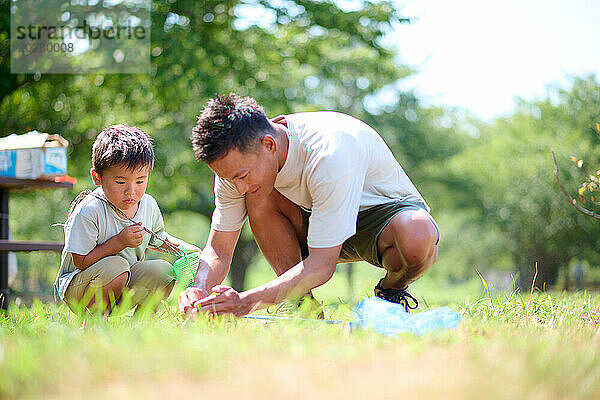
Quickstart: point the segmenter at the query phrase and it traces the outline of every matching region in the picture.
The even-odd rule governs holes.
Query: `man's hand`
[[[121,244],[125,247],[129,247],[134,248],[140,246],[142,243],[145,232],[142,226],[140,221],[139,223],[129,226],[123,229],[117,236]]]
[[[189,316],[189,315],[194,316],[198,313],[198,308],[196,308],[195,303],[199,300],[205,298],[209,293],[204,289],[202,289],[191,287],[180,293],[179,310],[182,315]]]
[[[197,300],[194,304],[195,308],[204,312],[208,312],[215,315],[231,314],[238,317],[248,314],[250,310],[243,298],[237,291],[230,287],[222,285],[219,285],[212,288],[212,292],[216,294]]]

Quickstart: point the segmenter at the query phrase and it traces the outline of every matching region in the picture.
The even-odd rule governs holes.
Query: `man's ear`
[[[90,171],[91,176],[93,181],[96,186],[100,186],[101,184],[101,179],[99,174],[96,170],[95,168],[91,168]]]
[[[276,152],[277,148],[277,143],[272,135],[265,135],[261,140],[261,145],[268,151],[273,153]]]

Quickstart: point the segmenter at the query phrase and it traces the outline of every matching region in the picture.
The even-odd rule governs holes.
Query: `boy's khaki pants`
[[[133,305],[141,304],[151,295],[157,291],[161,291],[174,281],[173,269],[171,264],[164,260],[150,260],[138,262],[130,266],[125,258],[118,256],[108,256],[98,261],[76,275],[71,282],[68,287],[65,294],[65,300],[68,304],[73,301],[81,302],[88,287],[92,289],[100,289],[124,272],[128,272],[128,281],[125,287],[134,289],[134,294],[132,298]]]

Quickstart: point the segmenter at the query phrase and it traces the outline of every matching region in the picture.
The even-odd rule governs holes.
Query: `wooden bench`
[[[55,242],[25,241],[0,240],[0,252],[19,252],[42,251],[46,251],[61,252],[64,246],[64,242]]]
[[[40,189],[55,189],[64,188],[71,189],[74,184],[67,182],[57,182],[45,180],[16,179],[14,178],[0,177],[0,309],[6,309],[8,304],[10,291],[8,287],[8,252],[31,251],[51,251],[58,252],[62,251],[63,243],[59,242],[21,241],[9,240],[9,193],[12,191],[22,191]]]

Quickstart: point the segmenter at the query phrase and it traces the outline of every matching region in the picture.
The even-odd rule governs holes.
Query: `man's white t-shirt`
[[[311,212],[307,239],[309,247],[318,248],[334,247],[341,244],[355,233],[358,212],[377,205],[401,199],[425,202],[388,147],[378,133],[365,123],[348,115],[335,112],[308,112],[286,115],[289,144],[286,161],[277,175],[274,188],[294,203]],[[215,209],[213,213],[211,227],[218,231],[236,231],[241,228],[247,216],[244,195],[240,195],[231,182],[215,177]]]
[[[132,222],[122,218],[103,201],[92,195],[88,195],[77,205],[65,223],[65,245],[62,252],[61,265],[54,287],[56,298],[63,299],[69,284],[80,270],[75,267],[72,257],[72,253],[86,255],[96,247],[119,233],[126,227],[132,225]],[[140,201],[138,209],[133,219],[136,223],[141,221],[143,226],[153,231],[162,239],[166,239],[167,234],[164,228],[164,222],[156,200],[148,194],[144,194]],[[147,246],[159,246],[163,243],[149,235],[145,234],[141,245],[134,248],[126,248],[117,254],[127,260],[130,266],[144,259]],[[99,187],[93,192],[104,198],[103,188]]]

